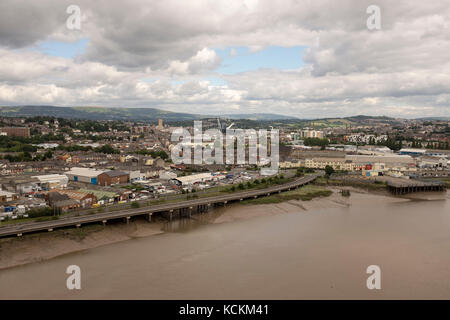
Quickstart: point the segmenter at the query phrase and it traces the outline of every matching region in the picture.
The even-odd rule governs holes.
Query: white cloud
[[[245,0],[240,2],[199,0],[191,1],[153,1],[135,0],[124,3],[120,1],[78,1],[83,17],[81,30],[73,33],[65,27],[67,1],[20,2],[5,0],[0,4],[0,104],[31,104],[141,106],[159,107],[174,111],[197,112],[206,114],[226,112],[274,112],[309,117],[349,115],[364,113],[400,116],[449,115],[450,95],[450,8],[445,0],[421,2],[378,0],[382,17],[382,30],[373,32],[366,29],[366,9],[373,1],[323,0],[301,2],[293,1]],[[258,51],[270,46],[307,46],[303,58],[305,66],[296,71],[260,70],[233,75],[220,75],[214,71],[222,61],[213,48],[230,48],[246,46],[251,51]],[[36,45],[47,40],[72,41],[83,37],[90,40],[86,52],[75,60],[44,55],[36,51]],[[225,79],[227,86],[213,86],[207,80],[212,77]],[[171,80],[184,82],[175,85]],[[237,52],[231,48],[230,56]]]

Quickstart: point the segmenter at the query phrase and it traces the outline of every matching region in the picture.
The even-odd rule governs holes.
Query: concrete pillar
[[[106,224],[107,220],[103,220],[102,222],[104,227]]]
[[[151,222],[152,217],[152,213],[149,213],[147,218],[149,223],[150,222]]]
[[[189,207],[188,212],[188,217],[191,218],[191,214],[193,207]]]
[[[125,219],[127,224],[129,224],[129,221],[131,217],[129,216],[128,215]]]
[[[173,210],[170,210],[169,213],[169,221],[172,221]]]

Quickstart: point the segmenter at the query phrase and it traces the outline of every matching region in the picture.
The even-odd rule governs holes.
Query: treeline
[[[38,144],[53,141],[64,141],[64,137],[61,135],[56,136],[54,135],[35,135],[28,138],[26,137],[4,136],[0,136],[0,152],[36,152],[38,148],[32,144]]]
[[[84,132],[107,132],[111,130],[128,131],[129,129],[126,125],[119,121],[110,121],[104,122],[92,120],[80,120],[51,117],[52,116],[36,116],[34,117],[26,118],[24,123],[37,123],[43,125],[47,121],[50,125],[54,125],[56,120],[57,120],[60,128],[67,127],[74,129],[78,129]]]
[[[35,161],[44,161],[48,159],[52,159],[53,155],[53,153],[49,150],[43,154],[37,154],[34,156],[29,152],[21,152],[14,154],[8,154],[3,156],[3,159],[7,160],[10,162],[14,162]]]
[[[99,147],[94,148],[90,146],[71,145],[63,146],[65,145],[60,145],[55,149],[57,150],[71,152],[75,152],[79,151],[86,152],[93,151],[98,153],[111,154],[118,154],[121,152],[117,149],[108,144],[104,145]]]
[[[149,155],[153,158],[155,158],[159,157],[164,160],[168,159],[169,156],[168,155],[164,150],[152,151],[144,149],[142,149],[137,151],[136,150],[136,154],[145,155]]]
[[[329,144],[329,140],[326,138],[313,138],[307,137],[309,138],[304,138],[304,145],[307,146],[316,146],[325,147]]]

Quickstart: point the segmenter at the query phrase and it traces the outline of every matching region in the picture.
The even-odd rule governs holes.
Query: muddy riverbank
[[[79,228],[56,230],[51,233],[42,233],[26,235],[19,238],[12,238],[0,239],[0,269],[36,262],[75,252],[133,239],[133,238],[155,236],[177,228],[178,222],[170,223],[160,217],[149,224],[145,219],[135,219],[129,224],[117,223],[105,226],[97,225],[90,225]],[[401,202],[410,200],[391,197],[389,195],[371,194],[364,190],[352,188],[345,188],[351,190],[351,197],[345,197],[341,196],[338,188],[329,188],[332,192],[331,196],[316,198],[308,201],[296,200],[291,200],[279,203],[265,204],[233,204],[220,208],[216,208],[207,213],[194,215],[190,224],[211,224],[224,223],[266,216],[290,213],[313,212],[320,209],[345,207],[362,204],[373,205],[381,201],[385,202]]]

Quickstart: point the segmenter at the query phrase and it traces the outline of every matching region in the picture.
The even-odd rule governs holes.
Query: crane
[[[230,129],[231,129],[231,128],[235,123],[234,122],[226,128],[227,130]]]
[[[220,124],[220,120],[221,119],[217,118],[218,127],[220,131],[222,131],[221,122]]]

